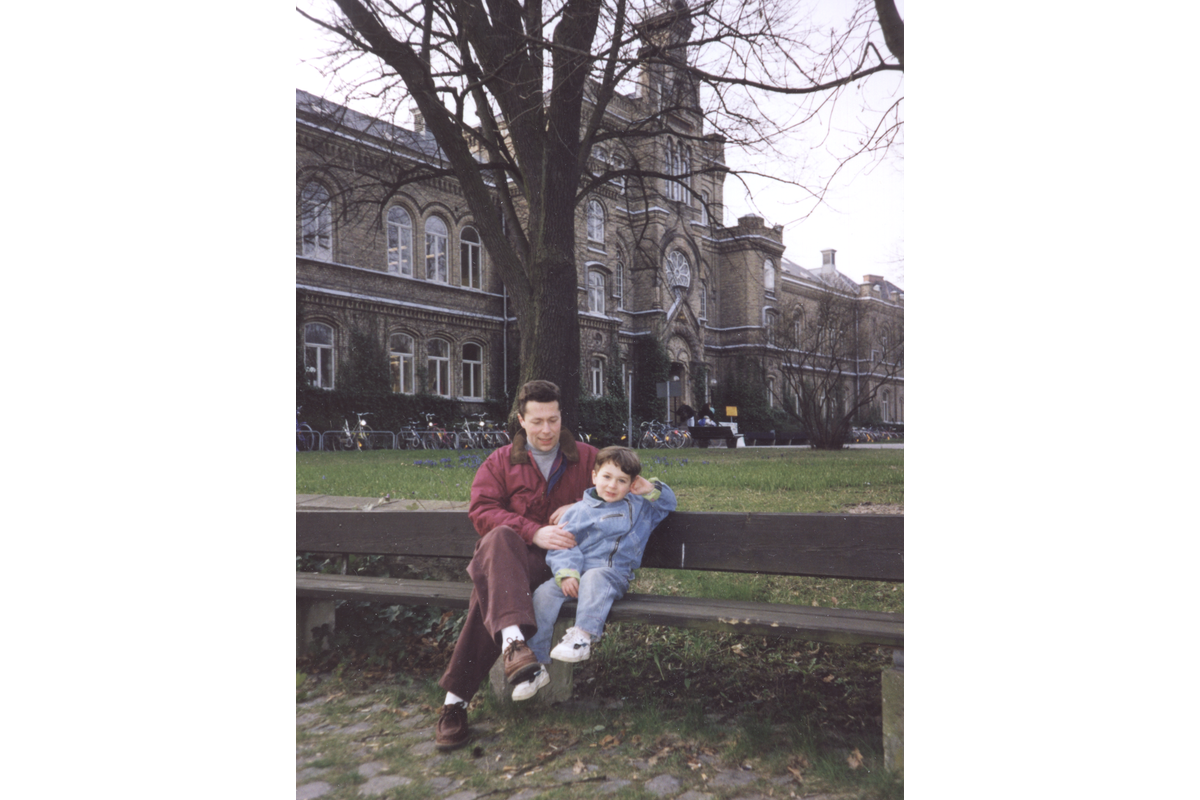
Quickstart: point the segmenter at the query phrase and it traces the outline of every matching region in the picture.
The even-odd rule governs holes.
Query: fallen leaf
[[[580,774],[586,770],[586,766],[581,760],[577,760],[573,768],[574,774]]]
[[[793,774],[798,783],[803,781],[803,777],[802,773],[799,769],[791,767],[787,767],[788,771]]]
[[[856,747],[847,759],[849,765],[852,770],[861,767],[863,763],[863,757],[859,750]]]
[[[819,607],[819,604],[817,600],[813,600],[810,605],[814,607]]]
[[[823,682],[828,683],[832,682],[835,678],[834,674],[830,674],[823,678]]]
[[[690,769],[694,771],[702,766],[699,761],[689,760],[687,763]]]

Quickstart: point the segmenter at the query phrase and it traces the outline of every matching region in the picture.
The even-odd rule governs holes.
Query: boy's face
[[[607,502],[614,502],[623,499],[631,490],[634,480],[611,461],[597,467],[593,473],[593,482],[600,498]]]

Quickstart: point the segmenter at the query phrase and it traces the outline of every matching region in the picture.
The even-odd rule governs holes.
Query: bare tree
[[[875,6],[864,0],[842,33],[806,30],[792,20],[790,0],[700,0],[690,7],[684,0],[455,0],[334,0],[339,11],[326,15],[297,9],[302,15],[341,38],[342,46],[331,54],[331,70],[344,70],[366,58],[379,63],[372,78],[351,89],[376,97],[382,106],[412,103],[440,150],[438,160],[356,171],[355,177],[377,179],[386,198],[408,183],[451,176],[460,188],[491,261],[510,295],[520,334],[520,381],[540,377],[555,380],[563,389],[563,409],[569,423],[575,417],[580,383],[580,346],[576,298],[575,208],[594,188],[615,182],[627,182],[632,202],[650,208],[660,185],[685,195],[691,177],[727,168],[719,156],[725,146],[763,146],[788,127],[804,124],[804,118],[782,122],[765,107],[769,96],[832,97],[851,84],[888,71],[902,71],[902,25],[893,5],[883,24],[891,61],[867,37]],[[667,133],[693,145],[702,158],[673,165],[638,155]],[[635,81],[656,94],[651,112],[630,118],[612,111],[622,92],[636,90]],[[899,121],[884,124],[870,139],[877,146],[886,146]],[[597,146],[613,153],[618,147],[627,157],[605,161],[592,157]]]
[[[765,368],[779,380],[768,384],[775,405],[800,424],[815,449],[842,449],[857,417],[876,406],[882,392],[896,389],[903,376],[904,352],[903,318],[884,309],[868,313],[865,298],[830,289],[819,294],[813,302],[796,301],[769,318],[764,326]]]

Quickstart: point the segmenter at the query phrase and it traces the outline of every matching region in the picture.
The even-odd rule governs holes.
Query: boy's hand
[[[648,495],[656,489],[655,485],[640,474],[635,480],[631,488],[632,492],[638,495]]]
[[[578,580],[573,577],[562,578],[560,586],[562,591],[565,596],[573,598],[578,598],[579,584]]]

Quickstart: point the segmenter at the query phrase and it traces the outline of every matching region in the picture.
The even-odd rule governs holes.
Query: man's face
[[[612,462],[606,462],[593,471],[593,482],[601,499],[607,502],[615,502],[624,498],[632,488],[633,479]]]
[[[561,431],[561,417],[558,400],[549,402],[527,401],[525,405],[525,413],[517,415],[519,423],[524,430],[531,446],[543,452],[551,450],[558,442]]]

